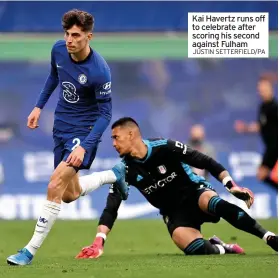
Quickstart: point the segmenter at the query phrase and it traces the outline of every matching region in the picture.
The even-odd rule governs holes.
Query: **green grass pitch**
[[[104,256],[96,260],[75,260],[75,256],[82,247],[90,244],[95,234],[97,221],[57,221],[52,231],[30,266],[22,267],[9,266],[6,262],[6,257],[25,245],[30,238],[33,232],[35,221],[0,221],[0,278],[53,278],[60,277],[71,278],[75,277],[96,278],[127,277],[136,278],[144,277],[153,278],[161,277],[166,278],[192,277],[229,278],[267,278],[278,277],[278,255],[261,240],[253,236],[235,229],[223,221],[217,224],[205,224],[202,231],[205,237],[209,237],[215,234],[227,242],[237,241],[245,250],[247,255],[199,256],[184,256],[173,244],[162,221],[158,219],[154,220],[133,220],[117,221],[115,226],[106,243]],[[277,233],[278,219],[259,221],[263,226]]]

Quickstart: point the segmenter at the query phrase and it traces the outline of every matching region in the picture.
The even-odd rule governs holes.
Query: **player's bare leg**
[[[39,217],[36,225],[34,234],[32,238],[26,247],[33,256],[40,247],[46,237],[51,229],[57,218],[61,208],[62,197],[70,181],[76,176],[76,172],[74,168],[69,166],[66,162],[62,161],[57,167],[54,172],[52,176],[48,185],[47,196],[47,200]]]
[[[73,167],[69,166],[66,162],[62,161],[55,170],[52,176],[48,185],[47,198],[48,201],[54,202],[60,204],[61,204],[62,198],[70,182],[74,179],[76,175],[76,171]]]
[[[178,227],[173,231],[172,238],[174,242],[185,254],[186,255],[206,255],[223,254],[228,253],[226,249],[223,245],[218,243],[214,244],[207,240],[203,239],[203,237],[201,233],[196,229],[188,227]],[[238,251],[240,251],[237,253],[241,253],[244,251],[239,247]]]
[[[209,190],[202,193],[200,197],[198,202],[200,209],[207,213],[221,217],[229,223],[235,227],[239,229],[254,235],[264,240],[273,250],[278,251],[278,236],[271,232],[266,230],[262,227],[260,225],[256,220],[251,217],[241,208],[222,199],[213,191]]]
[[[80,197],[82,190],[82,189],[79,182],[79,175],[77,172],[76,174],[69,183],[62,197],[62,201],[66,203],[70,203],[74,201]]]
[[[47,198],[37,222],[33,236],[29,243],[21,250],[20,250],[18,254],[8,257],[7,261],[9,264],[24,265],[31,263],[33,257],[44,241],[56,220],[61,209],[61,205],[62,197],[69,183],[76,174],[75,168],[69,166],[66,162],[62,161],[57,167],[53,173],[53,174],[48,185]]]
[[[196,229],[188,227],[179,227],[175,229],[172,235],[172,239],[179,249],[183,250],[182,251],[193,241],[200,238],[202,239],[203,237],[201,233]]]
[[[84,182],[82,178],[79,179],[74,167],[69,166],[66,162],[62,161],[55,170],[51,178],[48,186],[47,199],[46,203],[44,206],[43,211],[38,220],[35,231],[34,236],[26,247],[30,251],[32,255],[34,255],[43,242],[55,221],[60,211],[62,199],[68,203],[77,199],[81,195],[84,190],[82,186]],[[116,179],[114,173],[111,171],[106,171],[98,173],[94,177],[95,182],[93,188],[98,187],[108,181]],[[92,185],[89,185],[90,190],[92,189]],[[85,186],[86,190],[89,188]],[[95,178],[99,176],[99,179]]]

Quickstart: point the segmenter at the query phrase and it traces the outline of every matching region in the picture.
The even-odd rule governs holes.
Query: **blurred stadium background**
[[[57,90],[53,95],[42,113],[39,129],[32,132],[26,128],[26,119],[31,110],[48,74],[50,51],[52,44],[63,37],[60,23],[63,13],[73,8],[83,9],[93,14],[95,18],[95,37],[91,45],[106,58],[111,68],[113,81],[113,120],[123,116],[131,116],[139,121],[145,137],[170,137],[187,143],[191,126],[198,123],[204,125],[206,132],[206,140],[214,147],[217,159],[227,167],[238,183],[251,188],[256,193],[256,200],[253,208],[248,212],[255,217],[263,219],[277,217],[277,194],[274,190],[256,180],[255,175],[264,148],[258,135],[241,136],[234,131],[233,124],[236,119],[255,120],[259,99],[256,90],[257,79],[262,73],[269,72],[277,73],[278,48],[277,33],[277,2],[107,2],[0,2],[0,193],[0,219],[35,219],[38,215],[41,203],[45,199],[46,185],[53,169],[52,152],[52,134],[53,114],[57,99]],[[270,59],[187,59],[187,12],[269,12],[270,42]],[[65,206],[61,214],[62,219],[97,219],[104,207],[108,190],[107,186],[88,197],[81,198],[78,202]],[[159,218],[157,210],[147,204],[138,192],[132,189],[129,200],[122,205],[118,217],[122,219],[139,217],[150,218]],[[109,169],[118,159],[111,145],[110,130],[106,131],[99,149],[97,158],[90,171]],[[243,207],[243,203],[238,201],[224,191],[221,184],[213,181],[215,187],[225,199],[232,201]]]

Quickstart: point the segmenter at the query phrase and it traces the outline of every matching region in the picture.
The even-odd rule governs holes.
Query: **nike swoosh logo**
[[[57,64],[56,63],[57,68],[62,68],[62,66],[60,66]]]
[[[141,216],[149,214],[154,212],[158,212],[158,209],[154,207],[150,204],[148,202],[144,202],[132,204],[126,204],[122,202],[122,203],[118,211],[118,218],[121,219],[127,219]]]
[[[43,228],[46,228],[43,226],[41,226],[37,224],[36,226]]]

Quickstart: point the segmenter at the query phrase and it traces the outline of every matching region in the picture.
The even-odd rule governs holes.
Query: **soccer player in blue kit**
[[[51,71],[42,90],[35,107],[29,116],[27,126],[32,129],[37,128],[41,111],[57,86],[60,90],[58,103],[55,112],[55,117],[53,131],[54,145],[54,163],[55,169],[50,179],[47,191],[47,198],[37,222],[34,234],[29,243],[16,254],[7,258],[7,262],[12,265],[25,265],[30,264],[36,252],[43,242],[58,216],[63,201],[68,203],[75,200],[80,196],[88,194],[94,186],[87,177],[87,184],[82,185],[82,177],[78,178],[78,169],[89,169],[94,159],[102,135],[110,123],[112,110],[111,95],[111,76],[109,67],[101,55],[91,49],[89,43],[93,35],[94,19],[92,15],[86,12],[78,10],[71,10],[63,15],[62,24],[65,34],[65,40],[61,40],[55,43],[51,52]],[[104,182],[110,182],[110,171],[104,171],[105,177]],[[95,175],[93,180],[99,177]]]

